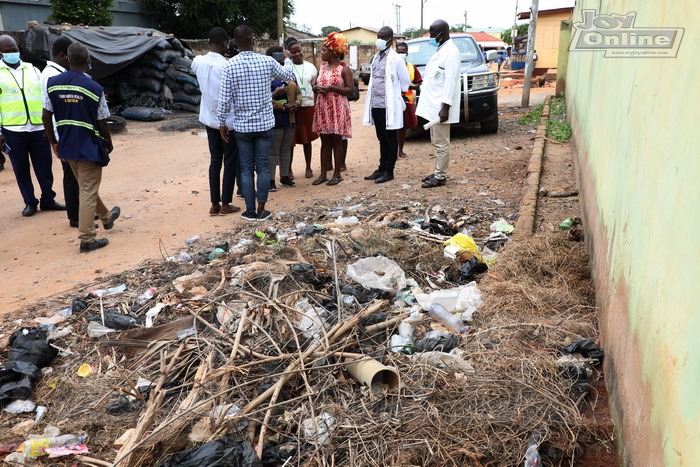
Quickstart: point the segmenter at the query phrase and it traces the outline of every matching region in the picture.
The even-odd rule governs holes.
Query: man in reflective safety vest
[[[34,215],[39,207],[43,210],[56,210],[65,211],[65,206],[54,201],[56,194],[53,190],[53,179],[51,149],[48,141],[44,135],[44,128],[42,124],[42,98],[39,73],[32,65],[21,61],[18,47],[12,36],[2,35],[0,39],[0,53],[2,57],[0,65],[0,147],[9,156],[25,206],[22,215],[26,217]],[[41,197],[37,201],[29,167],[33,169],[41,190]]]
[[[43,122],[46,128],[46,134],[57,156],[68,161],[77,179],[80,191],[79,198],[79,226],[80,252],[88,252],[107,246],[108,238],[96,239],[94,215],[98,215],[102,222],[105,230],[111,229],[120,214],[120,207],[114,207],[111,211],[106,208],[99,195],[99,190],[102,174],[102,168],[108,164],[113,147],[107,120],[109,113],[105,99],[103,88],[87,75],[90,60],[87,48],[82,43],[73,43],[68,48],[68,55],[70,70],[50,78],[47,84],[48,98],[44,100]],[[59,137],[58,143],[54,133],[53,116],[55,116]]]

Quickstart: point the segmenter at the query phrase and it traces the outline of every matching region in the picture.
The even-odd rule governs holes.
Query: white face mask
[[[387,48],[387,46],[388,42],[386,40],[377,38],[379,39],[376,40],[376,46],[379,51],[382,51]]]
[[[407,59],[407,54],[405,53],[399,53],[398,55],[405,60]]]

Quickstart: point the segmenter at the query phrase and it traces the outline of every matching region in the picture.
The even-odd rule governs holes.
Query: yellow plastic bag
[[[466,261],[474,257],[479,261],[483,263],[483,258],[479,251],[478,247],[474,241],[468,234],[459,233],[444,242],[445,248],[445,256],[452,257],[461,261]]]

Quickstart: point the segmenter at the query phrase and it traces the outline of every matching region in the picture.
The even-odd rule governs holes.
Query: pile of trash
[[[164,108],[198,113],[201,99],[201,93],[196,76],[191,69],[191,64],[195,54],[176,38],[162,39],[147,53],[123,69],[100,80],[109,96],[110,105],[119,105],[114,112],[126,118],[145,121],[163,120],[163,114],[158,110]]]
[[[32,388],[1,401],[6,411],[11,398],[23,410],[0,420],[1,448],[17,463],[44,456],[73,455],[87,465],[223,466],[342,465],[516,465],[540,455],[555,464],[574,457],[587,443],[609,442],[610,432],[587,422],[582,414],[593,390],[586,382],[601,377],[597,366],[603,354],[593,349],[596,332],[590,287],[580,275],[587,265],[581,245],[555,238],[539,238],[540,257],[508,242],[512,226],[505,218],[490,224],[477,216],[416,205],[388,212],[376,204],[336,207],[310,220],[279,212],[277,226],[258,231],[247,227],[206,242],[196,235],[184,242],[180,251],[165,252],[163,261],[154,261],[41,307],[13,336],[34,333],[58,355],[42,361]],[[568,293],[554,300],[538,298],[542,289],[558,289],[562,280]],[[515,309],[519,301],[528,319]]]

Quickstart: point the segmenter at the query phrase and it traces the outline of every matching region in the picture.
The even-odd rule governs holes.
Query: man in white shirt
[[[49,142],[45,136],[42,120],[42,98],[39,71],[30,64],[21,61],[19,50],[15,40],[10,36],[3,34],[0,38],[0,53],[3,57],[0,66],[0,145],[10,158],[17,182],[25,204],[22,215],[26,217],[33,216],[39,207],[43,210],[66,210],[65,206],[54,201],[56,194],[53,190],[52,156]],[[32,166],[41,190],[40,200],[36,199],[30,171]]]
[[[403,112],[406,106],[401,93],[407,91],[411,83],[404,60],[390,47],[393,39],[393,31],[389,26],[384,26],[378,31],[376,44],[377,52],[374,56],[365,105],[363,123],[366,127],[375,124],[376,134],[380,144],[380,159],[378,169],[364,179],[373,180],[377,183],[382,183],[393,180],[398,151],[398,135],[397,130],[403,128]]]
[[[48,98],[47,87],[48,79],[64,72],[69,68],[68,53],[68,47],[73,43],[67,36],[61,36],[56,40],[52,46],[52,60],[48,61],[40,76],[42,96],[45,100]],[[62,160],[63,179],[62,181],[69,225],[74,228],[79,228],[79,186],[74,174],[67,161]],[[58,140],[58,134],[54,121],[55,136]]]
[[[230,204],[233,198],[234,186],[238,165],[238,152],[233,132],[229,132],[229,141],[224,141],[220,134],[217,111],[221,80],[222,69],[227,62],[223,55],[228,52],[229,35],[222,27],[213,27],[209,33],[209,44],[210,50],[207,55],[195,57],[191,67],[197,77],[202,95],[199,117],[199,121],[206,126],[210,154],[209,179],[211,206],[209,212],[211,216],[225,215],[240,211],[239,207]],[[223,163],[223,183],[220,178]]]
[[[429,29],[431,45],[438,48],[437,52],[432,56],[426,66],[421,89],[420,99],[417,106],[416,114],[430,122],[440,120],[430,128],[431,141],[435,148],[436,164],[434,173],[422,180],[422,188],[431,188],[445,185],[448,174],[448,169],[450,153],[450,124],[459,122],[460,106],[460,66],[461,62],[459,49],[450,39],[449,24],[443,20],[438,20],[431,24]]]

